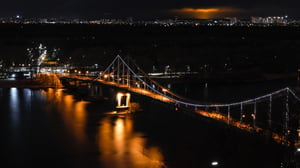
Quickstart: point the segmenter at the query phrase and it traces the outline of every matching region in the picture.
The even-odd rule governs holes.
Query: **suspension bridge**
[[[145,96],[158,101],[170,104],[174,106],[175,111],[183,111],[202,116],[212,119],[248,132],[266,135],[270,137],[277,142],[286,145],[300,146],[300,116],[300,99],[292,89],[288,87],[260,96],[250,99],[232,103],[218,104],[217,103],[209,104],[187,99],[176,94],[169,90],[150,78],[143,70],[132,61],[128,59],[126,61],[118,55],[113,60],[107,68],[99,74],[99,76],[93,80],[103,84],[115,87]]]

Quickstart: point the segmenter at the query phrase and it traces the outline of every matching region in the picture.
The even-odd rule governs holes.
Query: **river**
[[[286,152],[283,147],[272,143],[263,138],[253,138],[249,134],[229,129],[225,126],[221,126],[210,122],[201,121],[171,110],[153,102],[146,103],[141,107],[143,111],[128,115],[110,115],[106,113],[113,111],[112,104],[105,102],[93,102],[85,101],[72,92],[65,89],[34,89],[0,88],[0,100],[1,146],[2,165],[6,164],[12,167],[26,166],[33,167],[57,167],[80,168],[84,167],[95,168],[99,167],[110,168],[179,168],[183,167],[192,168],[213,167],[212,163],[219,163],[215,167],[239,168],[268,167],[279,167],[284,164],[287,157]]]

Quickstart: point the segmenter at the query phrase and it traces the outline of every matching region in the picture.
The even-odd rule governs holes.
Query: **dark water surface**
[[[268,80],[260,82],[238,83],[202,83],[197,82],[183,83],[173,84],[171,89],[180,95],[184,96],[192,100],[196,100],[202,102],[207,102],[212,103],[210,102],[227,103],[238,102],[244,100],[250,99],[267,94],[274,92],[274,91],[282,89],[286,87],[293,89],[298,85],[299,85],[299,81],[295,80],[273,80],[267,81]]]
[[[154,102],[144,103],[142,107],[143,111],[130,115],[109,115],[104,113],[112,111],[111,104],[102,102],[91,102],[83,101],[64,89],[55,89],[37,90],[12,88],[0,89],[0,103],[1,147],[1,165],[7,164],[7,167],[18,167],[22,166],[37,167],[89,167],[94,168],[98,167],[113,168],[159,168],[163,167],[178,168],[184,167],[189,168],[195,167],[202,168],[211,167],[211,161],[218,161],[219,167],[236,168],[244,168],[265,167],[271,168],[280,167],[286,158],[285,151],[279,146],[268,142],[264,139],[256,138],[240,132],[209,122],[202,121],[170,110]]]

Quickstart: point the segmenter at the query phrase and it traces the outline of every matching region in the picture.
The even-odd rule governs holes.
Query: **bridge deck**
[[[129,87],[129,86],[125,84],[120,84],[119,82],[119,84],[114,82],[110,82],[102,80],[100,80],[98,79],[97,81],[104,84],[113,86],[128,90],[129,91],[146,96],[147,96],[154,99],[164,102],[168,103],[172,103],[175,104],[175,101],[172,100],[166,97],[159,94],[157,94],[142,88]]]

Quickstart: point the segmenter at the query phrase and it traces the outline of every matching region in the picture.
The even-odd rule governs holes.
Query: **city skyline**
[[[205,0],[197,1],[193,0],[181,1],[160,1],[156,0],[150,1],[138,1],[134,0],[126,1],[114,0],[108,1],[84,0],[71,0],[63,1],[53,0],[51,1],[47,0],[41,3],[40,1],[34,0],[30,0],[25,2],[20,0],[13,0],[11,1],[3,2],[0,8],[0,17],[5,17],[17,15],[21,15],[25,17],[54,17],[81,18],[92,19],[102,17],[119,17],[117,18],[126,17],[131,17],[139,19],[170,18],[174,17],[183,18],[206,19],[212,18],[233,17],[268,16],[288,15],[296,18],[300,18],[300,13],[297,7],[300,3],[295,0],[288,0],[283,2],[266,0],[260,1],[257,0],[253,1],[245,1],[236,2],[232,0],[224,1],[211,1]]]

